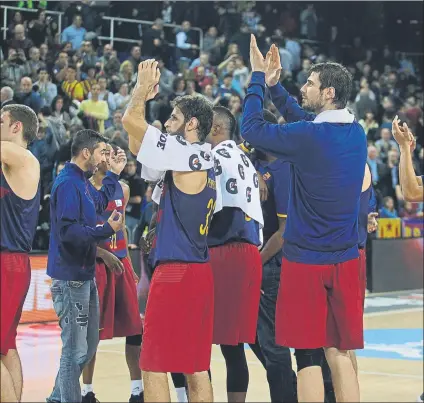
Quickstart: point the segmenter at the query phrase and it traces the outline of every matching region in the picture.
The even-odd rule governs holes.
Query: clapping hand
[[[125,151],[118,147],[116,151],[111,150],[110,165],[110,170],[114,173],[118,175],[120,175],[120,174],[126,165],[127,161],[127,157]]]
[[[280,54],[278,48],[273,44],[268,52],[266,56],[266,61],[265,80],[268,87],[275,86],[279,81],[282,69],[280,58]]]
[[[116,210],[114,210],[107,221],[114,231],[115,233],[122,229],[123,229],[123,215]]]
[[[392,133],[396,141],[399,145],[401,149],[404,148],[410,147],[412,150],[415,149],[415,139],[407,124],[405,122],[401,127],[400,123],[400,119],[396,115],[392,123]]]
[[[159,90],[159,82],[161,74],[158,68],[158,62],[153,59],[148,59],[148,60],[141,62],[138,67],[138,71],[137,82],[136,87],[142,90],[146,97],[146,101],[153,99],[157,94]]]
[[[266,68],[265,60],[257,45],[256,39],[254,35],[252,33],[251,37],[250,48],[250,60],[251,68],[253,72],[265,72]]]
[[[368,220],[367,229],[368,233],[371,233],[376,231],[378,227],[378,222],[376,218],[378,217],[378,213],[374,212],[368,214]]]

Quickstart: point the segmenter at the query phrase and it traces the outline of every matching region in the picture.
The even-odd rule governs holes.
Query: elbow
[[[405,189],[403,190],[403,194],[405,201],[410,202],[423,202],[424,199],[423,188],[418,188],[413,190],[407,189],[409,190]]]

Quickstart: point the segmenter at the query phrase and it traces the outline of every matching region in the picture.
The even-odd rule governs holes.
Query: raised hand
[[[368,214],[368,220],[367,229],[368,233],[371,233],[376,231],[378,227],[378,220],[377,222],[378,213],[374,212]]]
[[[250,52],[250,60],[251,68],[253,72],[257,71],[258,72],[265,72],[266,67],[265,64],[265,60],[257,45],[256,39],[254,35],[252,34],[251,33]]]
[[[125,167],[127,162],[127,157],[125,151],[118,147],[116,151],[111,150],[111,154],[109,162],[110,166],[110,171],[118,175],[120,175],[120,174]]]
[[[265,63],[266,67],[265,74],[265,80],[268,87],[275,86],[279,81],[282,69],[280,58],[280,54],[278,48],[273,44],[267,54]]]
[[[414,137],[407,124],[405,122],[401,127],[400,123],[400,119],[396,115],[392,123],[392,133],[396,141],[399,145],[402,148],[414,146]]]
[[[158,68],[158,62],[153,59],[148,59],[148,60],[141,62],[138,67],[138,71],[137,82],[136,87],[143,89],[143,91],[146,95],[146,100],[150,100],[154,98],[157,94],[159,90],[159,82],[161,74]]]
[[[114,210],[111,215],[107,221],[114,231],[115,233],[122,229],[123,229],[123,215],[116,210]]]

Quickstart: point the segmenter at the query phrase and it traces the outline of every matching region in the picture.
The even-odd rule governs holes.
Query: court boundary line
[[[394,310],[387,310],[376,312],[374,312],[364,313],[364,317],[375,317],[399,313],[409,313],[423,311],[423,307],[415,307],[413,308],[409,308]],[[367,330],[369,329],[365,329],[363,330]]]
[[[360,369],[359,373],[361,374],[368,375],[383,376],[400,378],[415,379],[422,379],[421,375],[408,374],[390,373],[386,372],[366,371],[361,371]],[[106,350],[98,349],[97,352],[107,353],[112,354],[125,355],[125,352],[118,351],[114,350]],[[262,365],[259,361],[255,361],[247,360],[247,364],[254,365],[262,367]],[[222,358],[211,358],[211,361],[220,362],[224,363],[226,361]]]

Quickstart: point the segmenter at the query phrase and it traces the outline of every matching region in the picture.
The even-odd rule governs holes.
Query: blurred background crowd
[[[422,216],[422,204],[404,203],[399,183],[399,150],[391,134],[391,123],[395,115],[407,123],[418,139],[413,159],[417,175],[423,175],[424,138],[423,131],[422,52],[422,2],[319,2],[308,4],[304,2],[214,2],[160,1],[152,2],[76,1],[20,1],[3,3],[2,9],[1,86],[1,106],[11,103],[25,104],[37,112],[40,122],[38,138],[30,147],[41,163],[43,198],[34,249],[47,249],[49,229],[49,195],[53,180],[70,158],[70,147],[74,134],[84,127],[99,131],[112,142],[128,151],[128,136],[122,125],[122,117],[129,102],[131,91],[137,79],[137,66],[140,61],[153,57],[160,61],[161,76],[159,96],[148,104],[148,120],[161,130],[171,111],[170,102],[179,95],[202,94],[213,104],[227,106],[240,122],[245,91],[250,76],[249,55],[250,33],[254,33],[264,54],[273,42],[279,47],[283,71],[280,81],[290,93],[300,101],[300,90],[308,76],[308,70],[313,63],[336,61],[346,65],[354,77],[354,89],[348,106],[364,128],[368,139],[368,162],[371,168],[381,217],[409,217]],[[137,174],[140,167],[131,155],[121,178],[130,185],[131,196],[126,215],[131,244],[135,246],[151,218],[151,189]],[[277,115],[283,125],[284,119],[268,100],[266,107]]]

